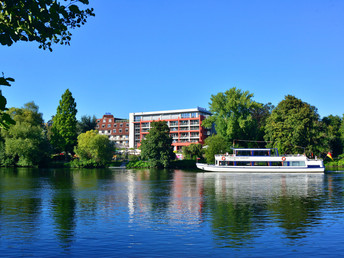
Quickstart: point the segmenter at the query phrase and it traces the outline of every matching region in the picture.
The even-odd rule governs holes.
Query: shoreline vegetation
[[[6,127],[0,127],[0,167],[90,168],[125,167],[129,169],[144,168],[189,169],[196,169],[196,161],[203,163],[214,164],[214,155],[224,153],[232,153],[231,147],[254,148],[277,148],[279,153],[294,154],[303,154],[310,158],[323,158],[326,168],[344,168],[344,118],[330,115],[321,119],[315,107],[289,94],[275,107],[271,103],[265,104],[256,102],[252,99],[253,95],[247,91],[243,91],[234,87],[226,91],[211,96],[210,109],[212,115],[202,120],[202,126],[212,129],[212,134],[207,137],[204,143],[192,143],[177,152],[173,150],[172,140],[170,129],[165,121],[153,121],[150,125],[150,131],[141,142],[140,155],[130,155],[131,149],[117,149],[107,136],[96,131],[96,116],[82,116],[80,121],[76,120],[77,107],[76,102],[71,92],[67,89],[60,99],[56,114],[51,120],[45,123],[37,105],[33,102],[26,103],[21,109],[13,107],[4,111],[14,122]],[[176,154],[184,158],[179,161]]]

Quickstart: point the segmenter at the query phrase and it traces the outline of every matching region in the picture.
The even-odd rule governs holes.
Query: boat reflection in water
[[[246,198],[255,199],[269,199],[269,198],[283,195],[304,197],[318,195],[323,188],[324,174],[279,174],[273,173],[269,174],[253,173],[248,174],[242,173],[232,174],[226,173],[197,173],[197,180],[198,182],[202,181],[205,188],[209,187],[215,189],[216,195],[222,195],[227,194],[230,196],[240,199],[248,199]]]
[[[269,234],[280,235],[281,238],[286,238],[292,241],[303,238],[309,234],[319,218],[320,214],[320,208],[324,200],[318,197],[322,195],[323,190],[324,178],[324,174],[247,174],[209,173],[197,173],[197,181],[199,186],[203,186],[203,192],[206,197],[203,213],[211,213],[212,227],[215,243],[222,246],[235,247],[252,244],[260,238],[264,236],[267,246],[269,246]],[[271,242],[271,246],[277,245]],[[274,228],[274,233],[270,231]],[[276,225],[278,229],[276,232]]]

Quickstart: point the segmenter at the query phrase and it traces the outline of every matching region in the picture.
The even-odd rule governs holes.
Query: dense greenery
[[[78,137],[78,143],[75,149],[75,154],[79,157],[79,161],[74,162],[79,166],[94,167],[106,166],[111,161],[113,154],[115,150],[114,146],[106,135],[99,135],[97,130],[91,130],[84,133],[81,133]]]
[[[10,108],[8,113],[16,123],[8,128],[8,130],[2,130],[1,133],[2,141],[0,145],[1,151],[0,163],[4,166],[14,165],[21,166],[34,166],[41,165],[49,160],[50,149],[50,145],[46,136],[46,134],[43,128],[43,123],[42,114],[38,112],[38,107],[32,102],[25,104],[23,108]]]
[[[329,116],[323,118],[322,121],[324,124],[326,132],[326,138],[327,144],[332,153],[332,154],[335,158],[343,152],[343,142],[341,136],[341,131],[342,119],[338,116],[329,115]]]
[[[7,102],[6,98],[2,95],[2,91],[0,89],[0,128],[7,129],[10,127],[8,126],[15,124],[15,121],[10,117],[11,116],[4,111],[8,110],[7,106],[6,108]],[[6,78],[3,76],[1,77],[0,78],[0,87],[3,86],[11,86],[10,83],[11,82],[15,81],[14,80],[13,78]]]
[[[163,121],[151,122],[151,128],[148,135],[146,137],[142,142],[141,147],[140,145],[141,151],[141,155],[142,159],[148,161],[150,167],[162,167],[167,168],[175,157],[175,155],[173,152],[172,139],[169,134],[170,130],[166,122]]]
[[[252,100],[253,95],[247,91],[244,92],[234,87],[223,93],[221,92],[216,95],[211,95],[210,110],[213,114],[202,122],[204,126],[210,128],[214,125],[217,134],[221,136],[229,143],[236,139],[256,140],[258,135],[258,124],[253,115],[254,111],[264,108],[262,105]]]
[[[53,118],[52,129],[51,127],[52,133],[51,140],[54,147],[56,151],[68,153],[72,153],[77,142],[77,123],[76,114],[77,112],[75,99],[73,97],[71,93],[68,88],[62,96],[58,106],[56,114]]]
[[[183,146],[182,150],[183,154],[183,158],[186,159],[194,159],[201,158],[203,156],[203,152],[202,145],[200,144],[191,144],[188,146]]]
[[[206,147],[205,152],[205,156],[207,163],[211,164],[215,162],[215,157],[213,157],[217,154],[223,154],[227,152],[230,152],[230,146],[224,137],[220,135],[213,135],[207,138],[206,137],[205,143]]]
[[[277,106],[272,112],[270,117],[267,120],[265,131],[266,132],[265,139],[269,142],[268,146],[278,148],[280,153],[302,153],[306,152],[308,154],[326,152],[325,132],[319,120],[319,116],[315,107],[293,96],[289,95],[277,105]]]
[[[252,100],[252,94],[232,88],[224,94],[219,94],[212,98],[214,106],[219,106],[213,118],[207,118],[204,124],[208,125],[214,121],[215,127],[221,131],[207,138],[204,145],[198,144],[191,144],[182,148],[185,161],[176,161],[169,129],[165,121],[151,122],[151,129],[141,144],[141,156],[130,155],[126,152],[116,154],[119,164],[128,159],[127,168],[150,168],[154,167],[177,168],[194,168],[196,158],[205,158],[208,163],[214,163],[214,155],[219,154],[230,153],[232,145],[244,147],[255,143],[246,143],[243,137],[248,137],[253,142],[260,141],[263,135],[265,139],[264,146],[261,141],[259,147],[277,147],[280,153],[305,153],[309,156],[316,155],[325,159],[326,165],[331,166],[344,166],[343,142],[344,138],[344,123],[341,117],[331,115],[320,119],[315,107],[291,95],[286,96],[275,108],[270,103],[263,105]],[[60,100],[56,115],[45,124],[36,104],[32,102],[25,104],[23,108],[11,108],[3,112],[16,123],[7,123],[6,128],[0,129],[0,166],[37,166],[47,164],[52,156],[54,161],[53,166],[101,167],[109,165],[114,154],[114,148],[107,136],[101,135],[95,130],[96,120],[94,116],[82,116],[80,122],[76,120],[76,104],[71,92],[67,89]],[[74,150],[79,158],[69,164],[65,162],[65,155],[60,155],[60,151],[73,154]],[[325,156],[330,151],[334,157],[334,162]],[[221,104],[227,106],[227,113],[220,109]],[[239,111],[234,111],[234,106],[245,114],[241,116]],[[217,102],[219,96],[225,101],[221,103]],[[230,93],[234,95],[229,98]]]
[[[93,130],[95,129],[97,124],[97,120],[95,116],[93,115],[92,117],[88,115],[85,115],[81,117],[80,121],[77,122],[77,130],[78,134],[84,133],[88,131]]]

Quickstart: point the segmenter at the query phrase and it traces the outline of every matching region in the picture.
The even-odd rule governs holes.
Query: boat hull
[[[324,167],[298,167],[276,166],[218,166],[200,163],[196,163],[197,168],[205,171],[212,172],[217,172],[240,173],[324,173],[325,169]]]

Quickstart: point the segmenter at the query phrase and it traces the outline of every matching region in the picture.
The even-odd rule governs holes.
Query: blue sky
[[[4,72],[6,77],[14,77],[16,81],[11,88],[3,87],[2,91],[8,100],[8,106],[22,107],[27,102],[34,101],[40,108],[45,120],[49,120],[56,112],[57,105],[64,91],[69,88],[77,102],[78,118],[85,114],[100,117],[108,111],[118,117],[127,118],[130,112],[152,111],[200,107],[208,108],[211,95],[235,87],[252,92],[256,101],[263,103],[271,102],[276,106],[286,95],[291,94],[317,107],[320,116],[343,115],[344,76],[344,0],[291,0],[287,1],[243,0],[238,1],[222,0],[100,0],[90,0],[90,6],[95,8],[96,17],[91,17],[85,26],[73,31],[71,46],[55,46],[53,52],[40,50],[37,43],[17,43],[10,47],[0,46],[0,72]]]

